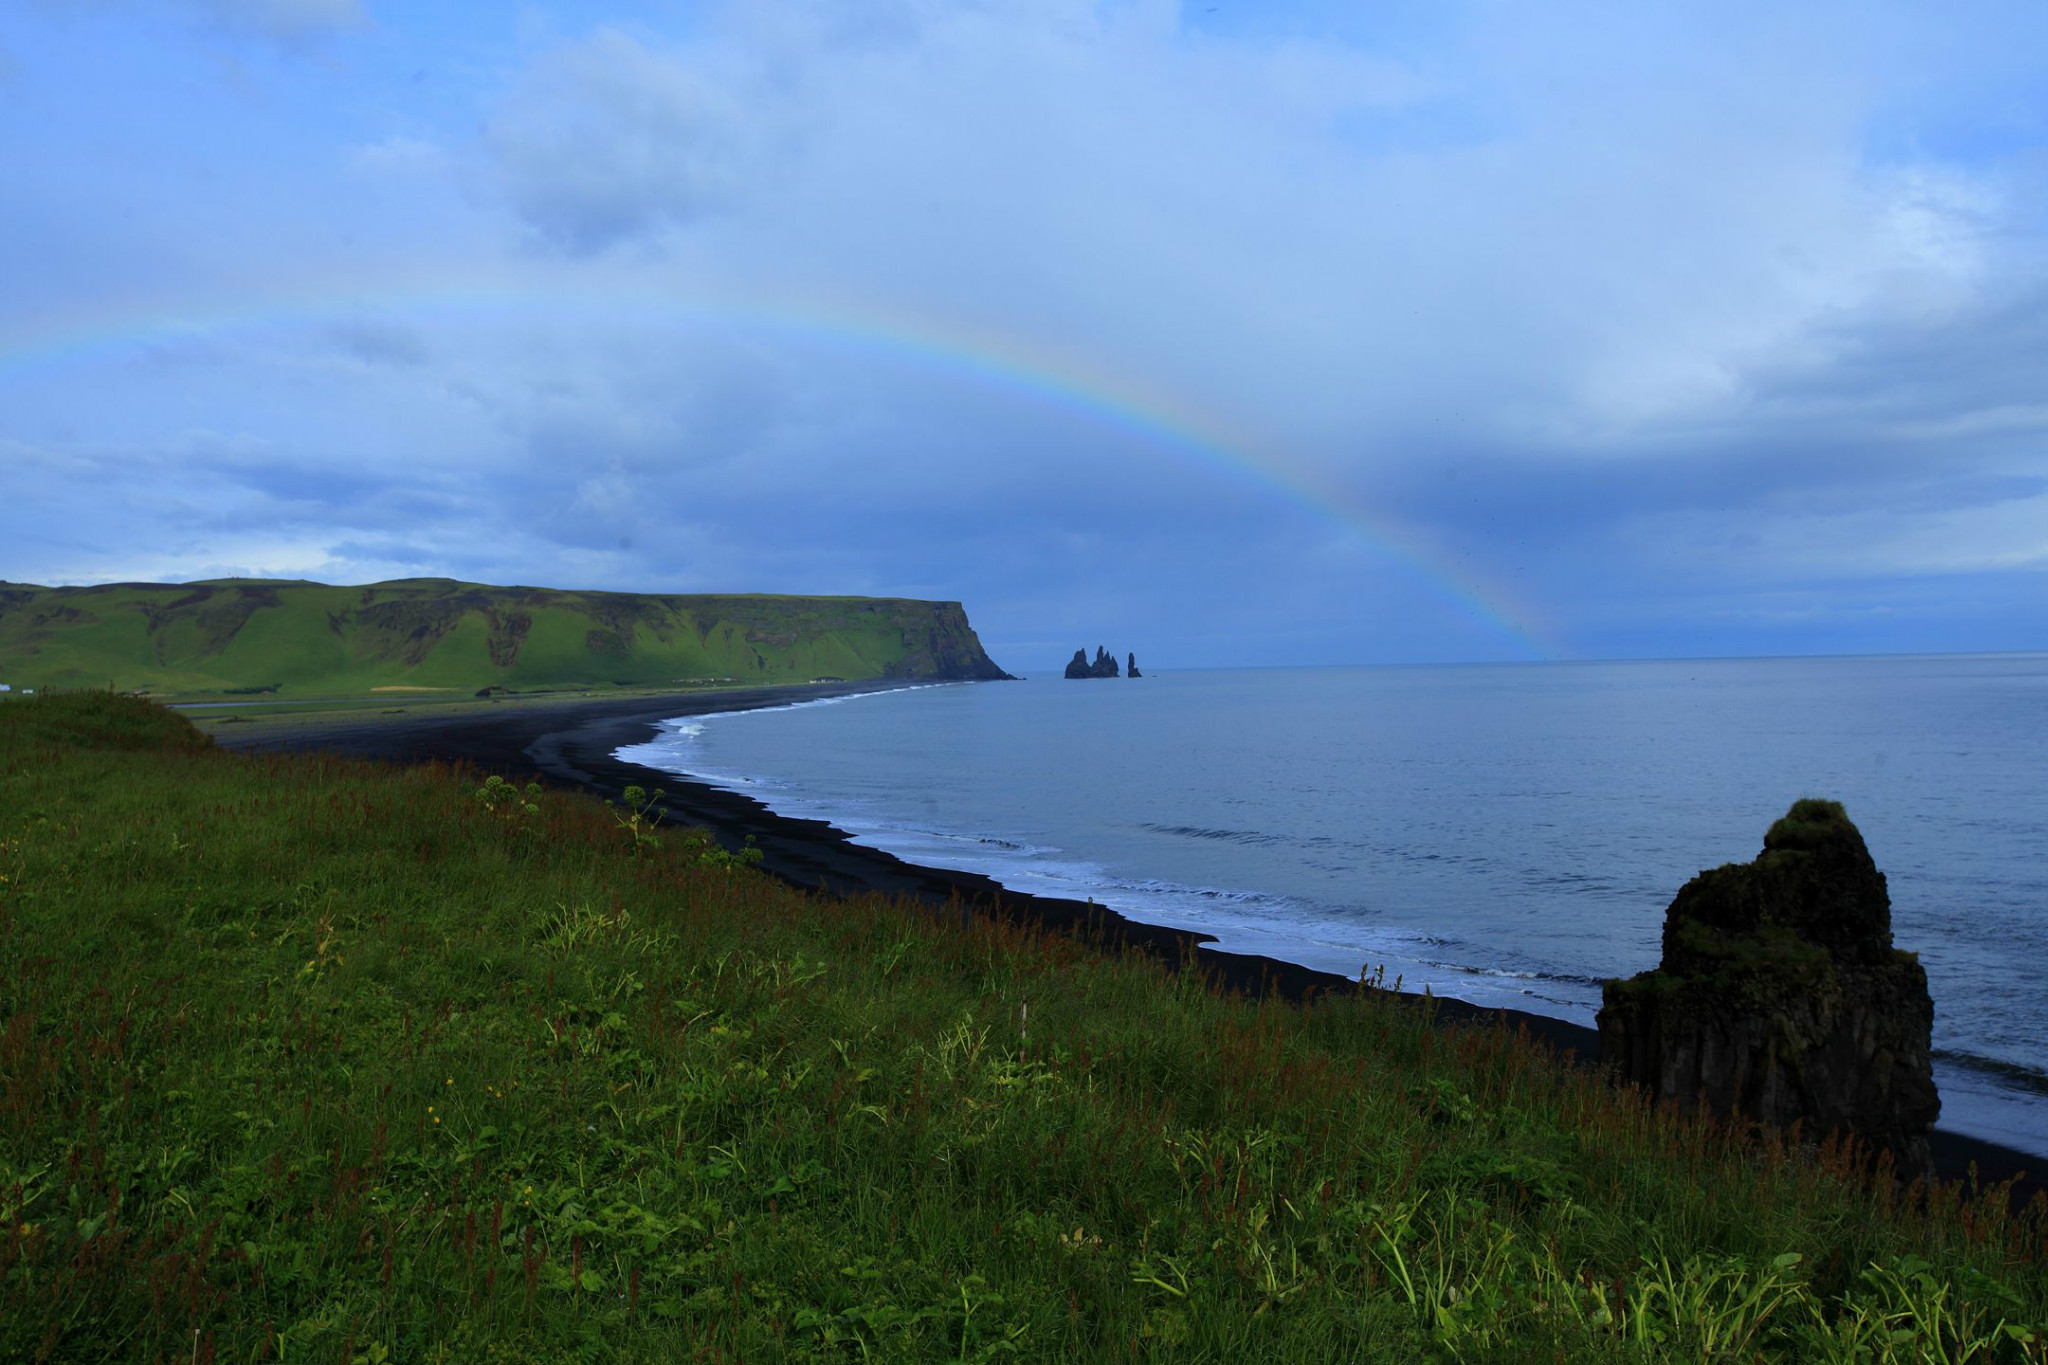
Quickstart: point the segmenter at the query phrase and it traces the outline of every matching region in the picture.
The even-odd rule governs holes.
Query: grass
[[[567,687],[556,690],[533,690],[482,698],[459,692],[423,693],[384,693],[367,696],[310,696],[282,701],[228,699],[194,707],[179,701],[170,704],[188,707],[186,715],[204,731],[222,724],[258,724],[274,729],[315,730],[331,722],[352,723],[363,716],[428,714],[443,718],[489,714],[509,706],[530,709],[577,703],[590,699],[621,700],[678,696],[686,693],[717,692],[756,684],[703,682],[684,685],[591,688]]]
[[[30,1361],[1255,1361],[2043,1361],[2048,1309],[2042,1218],[1958,1190],[1871,1192],[1838,1146],[1796,1157],[1651,1108],[1495,1029],[1435,1028],[1422,1012],[1367,996],[1294,1007],[1220,998],[1187,972],[885,902],[808,899],[671,830],[651,848],[615,807],[438,767],[392,770],[322,758],[226,755],[176,716],[129,697],[70,693],[0,703],[0,1359]]]

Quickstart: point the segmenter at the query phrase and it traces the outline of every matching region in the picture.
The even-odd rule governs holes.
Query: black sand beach
[[[782,817],[751,798],[617,760],[614,751],[649,739],[664,719],[751,709],[898,687],[897,682],[769,687],[569,702],[505,700],[494,705],[439,713],[430,707],[394,716],[344,712],[218,727],[214,737],[225,748],[261,751],[321,751],[388,762],[463,761],[483,772],[593,792],[615,800],[627,786],[665,789],[662,806],[669,824],[709,828],[727,847],[740,847],[750,836],[763,852],[763,869],[800,889],[837,895],[882,894],[966,914],[995,914],[1065,932],[1081,931],[1176,964],[1190,956],[1220,989],[1259,998],[1270,992],[1297,1003],[1318,992],[1351,992],[1359,988],[1351,979],[1262,956],[1217,951],[1206,935],[1136,922],[1101,906],[1011,891],[981,875],[913,865],[880,850],[859,846],[826,822]],[[1944,1179],[1964,1179],[1974,1165],[1980,1183],[1991,1185],[2018,1176],[2017,1203],[2048,1191],[2048,1182],[2027,1172],[2042,1164],[2015,1149],[1938,1129],[1931,1138],[1936,1169]],[[1530,1012],[1480,1008],[1441,997],[1433,1002],[1441,1020],[1518,1027],[1557,1053],[1591,1065],[1599,1058],[1598,1034],[1590,1028]],[[1421,996],[1398,997],[1420,1007]]]

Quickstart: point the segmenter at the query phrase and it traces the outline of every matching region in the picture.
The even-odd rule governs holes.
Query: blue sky
[[[999,661],[1029,673],[1099,641],[1159,666],[2048,648],[2048,10],[2038,5],[1169,4],[1039,0],[401,6],[376,0],[23,0],[0,18],[0,579],[55,583],[254,574],[352,582],[411,575],[638,590],[866,593],[962,599]]]

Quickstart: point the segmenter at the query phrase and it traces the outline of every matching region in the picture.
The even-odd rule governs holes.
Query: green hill
[[[409,579],[358,586],[333,586],[303,581],[237,579],[175,584],[130,583],[54,588],[0,582],[0,682],[15,688],[106,686],[174,694],[350,695],[380,688],[470,692],[493,686],[516,690],[604,686],[664,686],[712,681],[801,682],[817,678],[994,679],[1007,676],[986,655],[959,603],[888,598],[640,594],[493,586],[442,579]]]

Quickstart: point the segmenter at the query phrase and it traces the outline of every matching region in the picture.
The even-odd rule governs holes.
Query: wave
[[[780,783],[766,782],[753,776],[706,771],[694,765],[683,766],[693,742],[701,739],[707,722],[741,716],[831,706],[903,692],[967,685],[957,682],[908,683],[903,686],[684,717],[666,718],[659,722],[666,732],[642,744],[620,747],[612,757],[730,790],[780,787]]]
[[[1167,825],[1143,821],[1138,827],[1155,832],[1182,837],[1254,845],[1267,845],[1288,842],[1283,836],[1254,831],[1184,825]]]
[[[1603,978],[1563,972],[1482,967],[1451,963],[1431,963],[1430,965],[1462,972],[1469,975],[1518,980],[1530,980],[1582,986],[1597,987],[1604,984]]]
[[[969,685],[961,682],[944,681],[924,683],[907,683],[901,686],[847,694],[705,713],[698,715],[665,719],[658,723],[668,729],[671,735],[692,738],[700,736],[706,723],[713,720],[839,705],[903,692]]]
[[[1376,856],[1387,859],[1413,863],[1434,863],[1482,866],[1490,861],[1483,853],[1463,853],[1434,849],[1412,848],[1395,845],[1372,850]]]
[[[2048,1073],[2036,1068],[2002,1059],[1990,1057],[1960,1049],[1938,1048],[1930,1053],[1933,1059],[1994,1079],[2006,1088],[2048,1097]]]
[[[1340,841],[1326,835],[1278,834],[1261,831],[1150,822],[1140,822],[1136,828],[1179,837],[1255,846],[1288,845],[1305,848],[1336,846]]]
[[[831,815],[829,819],[856,837],[876,839],[895,838],[918,839],[990,849],[1027,856],[1051,854],[1061,852],[1057,847],[1029,843],[1000,836],[968,833],[885,821],[864,821],[855,816]],[[819,803],[821,809],[827,809],[824,803]]]
[[[1154,879],[1105,879],[1102,884],[1107,889],[1179,898],[1192,897],[1206,901],[1236,904],[1291,905],[1297,904],[1292,898],[1272,893],[1184,884]]]

